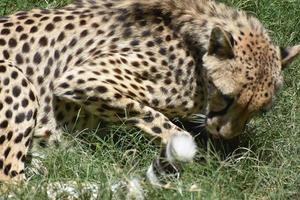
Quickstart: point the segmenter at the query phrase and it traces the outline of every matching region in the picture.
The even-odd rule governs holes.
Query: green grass
[[[196,162],[187,165],[181,179],[170,189],[156,189],[146,183],[142,185],[145,191],[146,199],[223,199],[300,199],[300,87],[300,59],[285,71],[285,86],[278,96],[276,103],[271,112],[255,120],[248,126],[246,135],[243,140],[243,147],[230,156],[223,160],[223,152],[215,151],[213,145],[202,146],[199,151]],[[66,136],[70,143],[60,148],[51,150],[48,156],[43,160],[43,164],[48,168],[48,175],[35,175],[25,184],[14,189],[15,193],[13,199],[47,199],[47,184],[55,182],[75,181],[81,184],[87,182],[97,183],[101,189],[98,199],[124,199],[125,192],[121,189],[114,195],[109,188],[116,182],[134,177],[143,177],[146,169],[158,152],[158,148],[151,144],[137,129],[127,129],[119,127],[112,127],[104,138],[99,138],[95,133],[85,133],[87,137]],[[266,25],[277,44],[284,45],[290,45],[300,43],[300,4],[298,0],[225,0],[225,2],[253,13]],[[7,14],[17,10],[27,10],[33,7],[58,7],[64,5],[69,0],[0,0],[0,14]],[[192,185],[196,185],[201,191],[195,192],[188,191]],[[7,193],[0,195],[0,199],[9,197]]]

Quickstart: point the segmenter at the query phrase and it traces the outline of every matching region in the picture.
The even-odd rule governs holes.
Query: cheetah
[[[214,136],[229,139],[241,134],[244,128],[253,116],[272,105],[273,98],[282,84],[282,70],[300,53],[300,45],[286,48],[280,48],[272,42],[265,28],[256,18],[219,2],[204,0],[75,0],[72,4],[60,9],[36,9],[0,18],[0,106],[1,115],[0,128],[0,180],[23,179],[24,161],[33,139],[33,148],[39,145],[43,147],[59,143],[63,126],[79,129],[96,127],[100,121],[118,122],[122,121],[129,125],[139,128],[161,143],[161,152],[148,169],[147,176],[150,182],[154,184],[160,183],[162,176],[170,174],[179,174],[181,164],[192,160],[197,149],[193,136],[185,130],[175,125],[172,120],[177,117],[193,121],[195,116],[202,116],[198,123]]]

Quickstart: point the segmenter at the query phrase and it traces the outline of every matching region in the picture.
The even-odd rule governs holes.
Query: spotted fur
[[[281,49],[272,43],[266,31],[258,20],[249,16],[243,12],[209,0],[78,0],[64,8],[48,10],[36,9],[26,12],[20,12],[0,19],[0,57],[6,70],[0,71],[1,95],[0,102],[1,108],[0,143],[0,180],[6,180],[22,173],[24,169],[24,161],[31,142],[33,129],[36,143],[42,146],[60,142],[61,127],[66,125],[73,129],[94,128],[101,121],[117,122],[121,120],[142,130],[162,142],[162,153],[148,171],[153,180],[167,172],[177,173],[177,161],[188,161],[194,156],[195,150],[192,135],[172,123],[172,119],[176,117],[189,119],[195,114],[202,113],[205,117],[201,122],[214,135],[229,138],[241,133],[246,123],[260,110],[269,106],[282,80],[282,66],[290,62],[300,51],[300,46]],[[14,119],[20,115],[28,117],[19,123]],[[25,107],[20,106],[23,97],[29,101]],[[11,77],[11,73],[19,73],[16,78]],[[184,138],[184,144],[177,138]],[[14,109],[15,104],[19,104],[19,108]],[[184,152],[189,152],[185,157]]]

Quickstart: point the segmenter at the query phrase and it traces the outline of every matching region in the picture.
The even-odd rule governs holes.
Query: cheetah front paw
[[[48,170],[45,166],[43,162],[44,157],[45,159],[45,154],[41,153],[31,153],[31,158],[30,163],[26,169],[26,173],[27,179],[31,179],[30,178],[37,175],[46,176],[48,175]]]
[[[189,135],[185,134],[180,134],[172,136],[165,149],[161,153],[160,157],[154,161],[148,169],[146,174],[149,181],[152,185],[161,186],[169,179],[179,179],[180,175],[181,164],[187,162],[192,161],[197,151],[197,147],[193,137]]]

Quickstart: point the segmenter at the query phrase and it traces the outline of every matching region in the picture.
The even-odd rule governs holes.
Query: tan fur
[[[11,179],[15,174],[10,165],[21,173],[25,163],[15,159],[18,149],[25,157],[29,147],[6,140],[8,133],[5,128],[5,120],[16,129],[12,134],[17,135],[23,127],[15,124],[14,119],[4,111],[26,96],[26,90],[33,90],[41,104],[37,106],[36,99],[30,102],[31,109],[37,108],[37,114],[27,122],[34,127],[35,147],[58,143],[62,132],[61,128],[66,125],[73,131],[97,127],[101,121],[112,122],[121,121],[139,128],[146,132],[150,137],[160,140],[163,151],[158,159],[153,164],[151,170],[171,169],[176,163],[169,151],[170,141],[176,136],[187,138],[190,144],[194,143],[188,132],[176,126],[172,121],[174,117],[188,120],[194,114],[207,114],[206,124],[196,124],[204,125],[209,132],[218,137],[231,138],[242,133],[246,123],[262,109],[268,107],[282,82],[282,65],[290,62],[300,51],[299,45],[283,50],[273,44],[262,24],[255,18],[221,3],[205,0],[78,0],[62,9],[44,10],[36,9],[26,12],[20,12],[0,19],[0,62],[16,64],[11,68],[19,70],[20,74],[16,79],[10,80],[10,85],[17,84],[24,79],[31,87],[24,87],[24,93],[10,100],[0,99],[3,103],[0,118],[5,130],[0,130],[0,138],[4,139],[0,147],[0,153],[8,155],[0,158],[0,180]],[[4,85],[3,80],[11,77],[10,73],[1,75],[0,86]],[[195,149],[191,148],[187,152],[192,152],[190,157],[194,155]],[[30,141],[32,136],[31,131],[28,136]],[[183,152],[176,152],[179,156]]]

